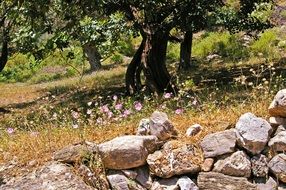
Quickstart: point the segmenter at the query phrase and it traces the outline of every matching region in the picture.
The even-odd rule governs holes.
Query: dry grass
[[[124,134],[134,134],[139,122],[139,117],[126,123],[122,123],[114,124],[100,128],[89,126],[81,129],[63,128],[58,128],[49,126],[45,126],[36,134],[28,132],[21,132],[4,137],[0,147],[3,152],[9,152],[9,154],[0,154],[0,162],[6,162],[10,160],[15,156],[18,158],[20,165],[25,165],[32,160],[36,160],[38,165],[51,159],[53,152],[54,152],[70,144],[79,142],[84,140],[97,142],[97,143],[105,141]],[[179,139],[189,143],[196,144],[206,135],[214,132],[221,131],[234,126],[240,115],[246,112],[252,112],[259,116],[267,117],[267,108],[270,100],[265,101],[257,101],[250,104],[242,104],[238,106],[231,106],[223,108],[218,108],[213,111],[200,111],[195,113],[190,111],[182,115],[172,115],[170,118],[179,133]],[[203,131],[194,137],[186,137],[185,133],[188,127],[196,123],[203,125]]]
[[[74,129],[69,126],[63,127],[44,125],[37,130],[37,133],[30,131],[19,130],[12,134],[3,133],[0,137],[0,164],[7,163],[16,157],[17,165],[13,170],[13,174],[21,172],[23,168],[31,168],[51,160],[54,152],[70,144],[79,142],[85,140],[99,143],[124,134],[134,134],[141,117],[148,117],[155,108],[141,115],[124,122],[116,123],[101,127],[88,125],[82,128]],[[251,112],[266,119],[267,115],[267,108],[273,95],[263,95],[263,93],[254,93],[244,92],[250,97],[244,101],[236,101],[236,97],[242,92],[218,92],[225,95],[233,99],[232,103],[224,103],[221,105],[212,104],[212,100],[206,100],[202,109],[193,109],[188,111],[181,115],[170,114],[170,119],[179,133],[179,140],[197,145],[204,136],[208,134],[226,129],[234,126],[240,115],[246,112]],[[7,97],[6,103],[2,100],[2,105],[32,101],[37,97],[45,94],[49,91],[54,89],[58,90],[62,88],[66,91],[76,89],[85,85],[86,91],[93,90],[100,91],[106,87],[122,85],[123,77],[126,68],[121,66],[113,69],[86,76],[79,83],[79,78],[66,79],[49,83],[34,85],[21,84],[5,85],[0,86],[6,89],[5,93],[1,93],[0,99]],[[28,113],[32,110],[37,110],[39,104],[43,104],[43,102],[39,102],[34,105],[16,110],[15,113],[2,116],[2,119],[12,119],[18,115],[24,115]],[[203,125],[203,131],[194,137],[186,137],[185,133],[188,127],[196,123]],[[31,160],[36,161],[37,165],[28,165]],[[19,94],[23,95],[23,99],[20,102]],[[44,102],[52,105],[56,102]],[[207,96],[210,94],[200,94]],[[217,93],[217,97],[221,96]],[[68,98],[64,96],[60,98]]]

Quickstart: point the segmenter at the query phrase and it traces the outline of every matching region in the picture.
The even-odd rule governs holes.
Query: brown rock
[[[272,138],[270,140],[268,143],[268,145],[273,151],[278,152],[285,152],[286,150],[286,131],[282,131],[277,134]]]
[[[286,118],[278,117],[270,117],[269,119],[269,123],[273,126],[286,125]]]
[[[247,155],[242,151],[237,151],[230,156],[223,159],[218,160],[214,165],[214,167],[213,171],[222,173],[227,175],[241,177],[250,177],[251,173],[251,163]]]
[[[281,181],[285,183],[286,183],[286,154],[283,154],[281,153],[272,158],[272,159],[268,164],[268,166],[271,172]]]
[[[275,132],[274,136],[275,136],[279,133],[283,131],[286,131],[286,125],[281,125],[279,126],[278,126]]]
[[[117,190],[146,190],[141,185],[132,180],[127,178],[121,171],[115,170],[109,170],[108,175],[107,173],[107,178],[109,182],[112,189]]]
[[[154,153],[149,155],[147,159],[147,162],[149,166],[151,172],[155,175],[163,178],[167,178],[171,177],[175,175],[179,175],[187,173],[195,174],[195,173],[199,172],[200,168],[199,163],[196,163],[200,158],[194,147],[194,146],[187,144],[179,145],[177,146],[174,142],[170,141],[171,142],[167,142],[163,147],[163,150],[157,151]]]
[[[212,158],[206,158],[201,166],[201,170],[204,172],[206,172],[211,171],[214,163],[214,159]]]
[[[200,172],[198,176],[198,186],[200,190],[243,190],[241,189],[250,190],[257,190],[257,186],[247,181],[247,178],[239,177],[234,177],[225,175],[220,173],[212,172]]]
[[[6,184],[1,186],[1,190],[47,190],[51,189],[56,190],[95,190],[90,186],[89,186],[78,176],[73,173],[73,169],[63,164],[55,162],[51,162],[53,163],[48,163],[44,166],[35,171],[25,176],[20,176],[15,179],[10,181]]]
[[[268,160],[266,156],[264,155],[261,154],[257,155],[251,158],[251,162],[252,172],[254,176],[259,177],[266,177],[268,174]]]
[[[221,155],[234,152],[236,143],[236,133],[234,129],[230,129],[232,130],[228,130],[211,134],[208,135],[204,137],[204,138],[200,144],[203,150],[205,158],[220,156]]]
[[[286,89],[283,89],[279,91],[274,98],[274,99],[270,105],[268,109],[269,113],[271,116],[280,117],[286,117]]]
[[[275,180],[274,180],[271,176],[265,184],[257,184],[257,189],[260,190],[277,190],[278,186]]]
[[[105,173],[101,173],[100,175],[97,171],[97,174],[93,173],[90,168],[82,164],[81,164],[79,168],[78,169],[78,174],[82,177],[86,184],[87,184],[95,188],[100,189],[109,189],[109,184],[106,178]]]
[[[89,142],[84,142],[82,143],[74,144],[66,147],[54,153],[53,158],[53,160],[58,161],[63,163],[67,163],[71,164],[72,163],[79,162],[81,158],[88,155],[89,154],[93,154],[97,152],[97,145],[93,143]]]
[[[177,131],[175,129],[173,125],[169,120],[166,113],[156,111],[151,115],[150,120],[150,134],[155,136],[158,137],[159,140],[164,141],[169,139],[177,135]]]
[[[180,190],[178,185],[177,184],[178,178],[173,177],[175,178],[161,179],[159,180],[154,182],[152,185],[151,190]]]
[[[123,137],[118,137],[110,141],[100,144],[98,147],[105,168],[112,169],[128,169],[138,167],[146,164],[146,159],[149,154],[154,152],[157,147],[156,142],[157,144],[157,137],[153,136],[121,136]]]

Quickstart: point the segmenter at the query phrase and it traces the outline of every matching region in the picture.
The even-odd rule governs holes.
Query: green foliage
[[[262,23],[266,23],[269,19],[273,13],[273,8],[271,7],[273,7],[272,3],[268,2],[269,3],[265,2],[260,4],[256,3],[255,6],[255,10],[249,15],[252,17],[256,19]]]
[[[133,42],[131,37],[127,37],[127,36],[119,40],[118,45],[118,52],[124,55],[131,57],[135,54],[135,50]]]
[[[123,61],[123,56],[120,54],[119,53],[115,53],[111,58],[111,61],[115,64],[119,64],[123,63],[124,59]]]
[[[45,82],[54,80],[73,76],[78,75],[85,71],[87,64],[83,59],[82,51],[81,47],[76,47],[74,48],[61,50],[57,50],[53,52],[41,61],[36,61],[34,57],[19,53],[14,54],[9,60],[6,67],[0,74],[0,82],[26,82],[28,81],[34,83]]]
[[[167,59],[173,62],[178,61],[180,58],[180,45],[177,43],[170,43],[170,45],[168,47],[167,55]]]
[[[239,41],[239,37],[238,34],[231,34],[228,32],[211,32],[209,33],[208,33],[200,39],[194,41],[193,50],[193,55],[198,57],[200,58],[204,58],[211,54],[217,54],[224,58],[235,61],[241,59],[246,58],[248,57],[248,53],[247,49],[243,46],[241,41]]]
[[[34,73],[40,69],[39,63],[35,61],[34,57],[21,54],[22,53],[17,53],[12,56],[12,57],[8,62],[6,67],[0,74],[0,82],[23,82],[27,81],[30,77],[32,77]]]
[[[255,55],[263,55],[263,57],[270,59],[270,60],[278,57],[278,52],[277,47],[276,47],[279,41],[278,39],[277,32],[275,29],[269,29],[262,33],[258,40],[254,41],[252,45],[250,46],[251,52]]]

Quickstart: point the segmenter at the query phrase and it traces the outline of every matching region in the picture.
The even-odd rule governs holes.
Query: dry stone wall
[[[144,119],[140,122],[136,135],[118,137],[98,145],[90,142],[85,142],[69,146],[55,153],[53,158],[53,162],[49,163],[31,174],[13,179],[0,186],[2,190],[15,189],[62,189],[137,190],[262,190],[286,190],[286,89],[278,92],[269,108],[269,121],[256,116],[252,113],[246,113],[241,116],[233,129],[218,132],[207,135],[199,143],[200,147],[178,141],[176,129],[165,113],[155,111],[150,118]],[[194,124],[186,132],[186,136],[195,136],[204,128],[198,124]]]

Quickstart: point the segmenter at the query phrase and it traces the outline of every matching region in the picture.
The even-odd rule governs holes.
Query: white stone
[[[250,113],[246,113],[241,116],[236,124],[236,127],[238,139],[238,144],[253,154],[259,154],[265,147],[269,139],[272,132],[272,128],[269,123],[265,120],[261,118],[257,117],[254,114]]]
[[[188,136],[194,136],[198,134],[202,129],[202,126],[199,124],[195,124],[191,126],[187,129],[186,134]]]
[[[234,152],[236,144],[236,139],[237,139],[235,130],[233,129],[229,130],[228,130],[211,134],[208,135],[204,137],[204,138],[200,144],[203,150],[205,158],[220,156],[221,155]]]

